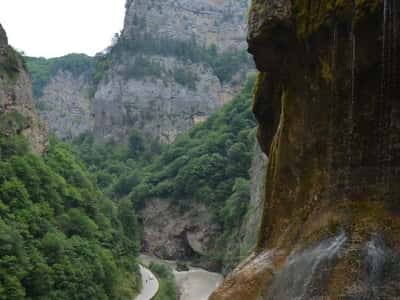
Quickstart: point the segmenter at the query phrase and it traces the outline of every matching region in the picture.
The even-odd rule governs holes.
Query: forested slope
[[[255,137],[255,120],[251,110],[252,87],[254,80],[250,79],[244,88],[231,103],[229,103],[203,123],[183,134],[171,145],[161,145],[133,130],[130,136],[128,145],[117,145],[113,144],[97,145],[91,136],[84,135],[74,141],[77,154],[84,160],[95,177],[99,186],[113,199],[129,199],[138,210],[144,208],[150,199],[162,199],[185,211],[190,210],[193,203],[200,203],[206,207],[219,228],[218,235],[214,237],[217,245],[207,258],[220,265],[234,265],[240,258],[238,253],[227,253],[225,248],[228,241],[237,242],[239,229],[246,213],[250,195],[250,168],[254,153]]]
[[[136,236],[136,220],[131,204],[123,201],[116,205],[104,196],[92,181],[89,174],[84,167],[65,145],[53,141],[50,145],[48,153],[41,158],[30,151],[28,142],[21,136],[5,136],[0,133],[0,299],[131,299],[140,287],[136,258],[138,247]]]

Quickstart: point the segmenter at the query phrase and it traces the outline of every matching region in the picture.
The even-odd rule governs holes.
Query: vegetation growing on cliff
[[[3,61],[1,61],[0,66],[0,76],[4,75],[9,79],[14,82],[17,78],[19,71],[21,67],[24,63],[22,58],[20,54],[14,49],[10,46],[5,47],[5,52],[4,54],[5,56]]]
[[[25,57],[27,67],[31,75],[32,79],[33,93],[36,98],[42,97],[43,90],[51,78],[55,76],[60,70],[65,71],[71,72],[75,76],[79,76],[86,72],[93,72],[95,65],[95,60],[87,55],[81,54],[70,54],[62,57],[49,59],[43,58]]]
[[[145,139],[138,131],[132,131],[129,145],[96,145],[91,136],[82,136],[74,141],[76,152],[85,161],[95,177],[99,186],[110,196],[116,199],[130,199],[136,208],[142,208],[146,200],[153,197],[165,198],[175,202],[183,208],[191,204],[182,199],[191,199],[205,203],[223,228],[220,243],[221,252],[215,254],[214,258],[220,262],[224,260],[224,243],[231,238],[230,236],[240,225],[243,216],[246,212],[249,198],[249,174],[255,141],[255,120],[251,110],[252,87],[255,80],[251,79],[234,100],[202,124],[195,127],[179,137],[172,145],[161,146],[157,141]]]
[[[207,47],[203,45],[199,45],[194,39],[186,41],[173,39],[165,37],[155,37],[149,34],[136,35],[134,39],[121,38],[111,50],[112,57],[120,58],[124,57],[123,53],[153,55],[177,57],[177,58],[194,63],[203,63],[210,66],[219,79],[223,82],[229,82],[235,74],[242,69],[253,65],[252,59],[246,51],[226,51],[221,53],[217,52],[216,46]]]
[[[135,261],[138,250],[136,218],[131,204],[123,201],[116,205],[102,194],[93,182],[88,172],[65,145],[52,140],[47,154],[42,158],[30,153],[28,141],[18,135],[5,136],[2,130],[0,136],[0,299],[132,299],[141,286]]]

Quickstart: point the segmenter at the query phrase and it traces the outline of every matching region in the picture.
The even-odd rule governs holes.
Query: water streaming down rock
[[[326,193],[326,198],[331,198],[333,189],[335,188],[335,182],[337,182],[337,176],[333,176],[334,160],[334,149],[336,141],[334,133],[336,128],[336,121],[334,117],[334,113],[338,104],[337,93],[337,86],[336,79],[334,76],[332,83],[332,94],[335,95],[335,101],[331,101],[329,107],[329,120],[327,146],[327,171],[328,177],[325,191]],[[338,26],[336,22],[332,34],[332,43],[331,60],[332,70],[335,74],[336,69],[338,50]]]
[[[377,236],[373,236],[371,240],[367,242],[366,246],[367,268],[366,272],[367,278],[367,282],[369,286],[373,291],[376,287],[380,285],[382,278],[384,274],[384,270],[385,264],[389,257],[389,251],[384,241],[381,236],[375,235]]]
[[[349,299],[360,300],[385,299],[397,299],[398,295],[398,287],[393,289],[393,287],[388,289],[389,285],[393,283],[398,286],[398,282],[395,273],[398,273],[398,267],[396,263],[397,258],[386,244],[384,238],[378,234],[374,234],[364,245],[362,257],[363,257],[364,273],[363,278],[361,278],[361,282],[355,282],[348,292]]]
[[[356,100],[357,66],[357,45],[354,24],[352,24],[351,33],[350,31],[351,55],[351,100],[349,105],[348,118],[348,131],[345,138],[345,145],[346,149],[345,151],[347,160],[346,165],[344,177],[344,198],[348,198],[350,191],[352,187],[351,178],[352,174],[351,173],[353,163],[353,159],[354,129],[355,124],[354,119],[354,112]],[[353,0],[353,13],[355,16],[355,1]]]
[[[317,246],[308,248],[300,253],[295,253],[289,257],[285,267],[276,277],[272,286],[268,300],[291,300],[295,299],[297,300],[308,299],[308,294],[312,289],[313,280],[315,275],[322,276],[324,272],[329,272],[331,268],[328,266],[334,262],[338,255],[339,251],[347,240],[345,233],[342,233],[335,237],[327,239],[319,243]]]
[[[383,16],[382,68],[381,97],[378,108],[378,133],[379,145],[377,158],[379,167],[378,178],[378,184],[387,186],[391,170],[391,164],[393,145],[391,137],[392,123],[392,104],[398,96],[399,78],[398,74],[399,69],[398,50],[399,43],[398,34],[398,5],[396,0],[384,0]]]

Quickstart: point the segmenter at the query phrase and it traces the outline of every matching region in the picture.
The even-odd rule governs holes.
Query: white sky
[[[9,43],[17,49],[24,51],[28,56],[58,57],[70,53],[84,53],[92,56],[110,46],[113,35],[122,30],[125,11],[125,0],[0,0],[0,21],[7,33],[9,39]]]

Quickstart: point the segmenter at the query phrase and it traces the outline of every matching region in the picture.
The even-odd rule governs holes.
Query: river
[[[221,274],[210,272],[200,268],[194,268],[190,267],[188,271],[184,271],[180,272],[176,271],[176,261],[171,261],[163,260],[153,257],[146,255],[141,255],[140,259],[143,265],[148,265],[152,262],[167,265],[172,268],[176,279],[176,283],[180,294],[179,300],[207,300],[211,294],[219,285],[222,281],[223,277]]]

